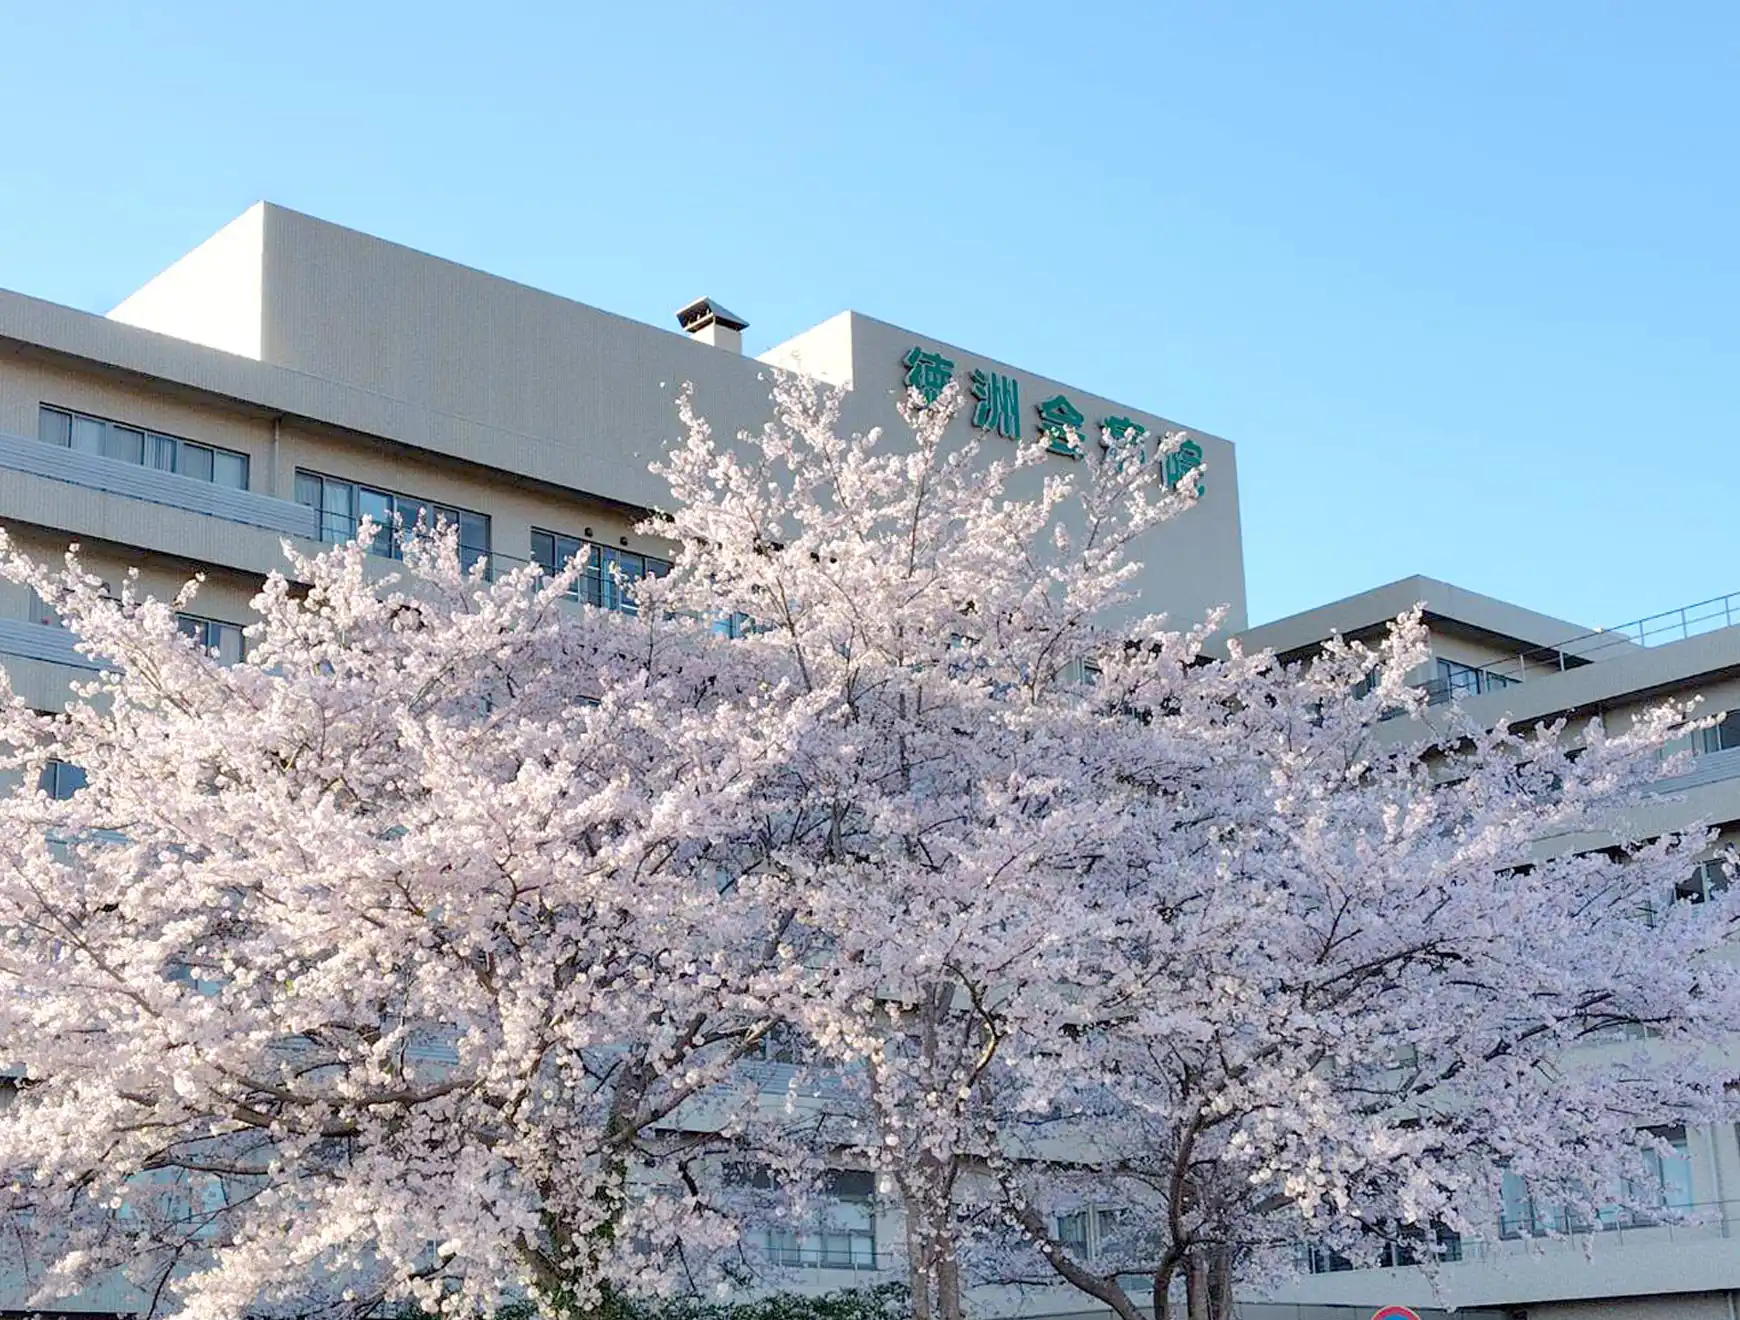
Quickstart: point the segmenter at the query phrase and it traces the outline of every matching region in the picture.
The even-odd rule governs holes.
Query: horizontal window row
[[[595,606],[631,614],[638,611],[633,596],[633,584],[643,578],[664,576],[672,569],[670,561],[610,547],[534,527],[531,536],[531,558],[547,572],[555,572],[579,558],[582,570],[570,594]]]
[[[245,652],[245,640],[242,625],[186,614],[177,614],[177,623],[181,632],[194,640],[199,647],[212,654],[221,664],[235,664],[241,661]]]
[[[491,555],[490,516],[476,511],[309,470],[295,470],[294,501],[317,513],[319,539],[334,544],[352,540],[366,517],[376,525],[371,552],[389,558],[401,558],[404,541],[421,524],[456,528],[463,563],[468,567]],[[39,412],[39,438],[45,442],[244,490],[250,485],[248,455],[45,404]],[[536,528],[531,535],[531,559],[550,571],[582,556],[582,573],[571,594],[598,607],[634,614],[632,584],[642,578],[667,574],[672,565],[666,560]]]
[[[1430,1232],[1418,1225],[1402,1225],[1394,1240],[1383,1242],[1379,1250],[1378,1267],[1393,1268],[1421,1265],[1424,1260],[1455,1262],[1463,1259],[1463,1245],[1460,1235],[1439,1222],[1430,1225]],[[1310,1272],[1318,1274],[1348,1271],[1355,1268],[1353,1261],[1342,1253],[1321,1247],[1310,1247],[1305,1255]]]
[[[239,490],[249,489],[249,456],[239,452],[44,404],[39,410],[39,439],[51,444],[151,468]]]
[[[206,651],[214,653],[219,660],[226,664],[238,663],[246,652],[243,625],[185,613],[176,613],[177,628]],[[65,627],[58,612],[32,588],[28,592],[28,619],[31,623],[52,627]],[[113,599],[113,589],[105,582],[102,588],[104,595]]]
[[[456,527],[463,564],[467,567],[490,555],[490,517],[481,513],[298,468],[295,474],[295,501],[319,513],[321,540],[337,544],[353,539],[365,517],[377,524],[370,552],[389,558],[401,558],[404,541],[421,522],[435,526],[446,525]]]
[[[875,1175],[861,1170],[830,1170],[824,1175],[820,1211],[812,1221],[803,1225],[769,1226],[761,1231],[761,1246],[772,1264],[788,1267],[811,1266],[839,1269],[868,1270],[877,1268],[875,1196]],[[770,1191],[778,1185],[778,1178],[763,1166],[731,1165],[725,1171],[730,1182]]]
[[[1500,1237],[1511,1238],[1561,1233],[1584,1233],[1616,1228],[1649,1226],[1660,1221],[1648,1211],[1652,1206],[1671,1212],[1686,1212],[1694,1207],[1690,1154],[1686,1130],[1678,1125],[1654,1133],[1668,1144],[1672,1154],[1664,1156],[1654,1149],[1642,1150],[1643,1181],[1619,1188],[1613,1204],[1597,1210],[1592,1220],[1576,1208],[1532,1195],[1525,1181],[1509,1171],[1503,1174]]]

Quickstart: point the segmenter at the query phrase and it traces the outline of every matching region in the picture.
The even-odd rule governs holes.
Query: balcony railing
[[[77,651],[77,637],[62,627],[19,620],[0,619],[0,654],[95,671],[101,667],[97,662]]]
[[[1687,769],[1677,775],[1659,780],[1649,786],[1652,793],[1676,793],[1740,776],[1740,746],[1700,753],[1693,757]]]
[[[1740,624],[1740,591],[1686,605],[1612,628],[1583,633],[1551,646],[1533,649],[1482,667],[1481,672],[1493,676],[1495,680],[1522,681],[1547,672],[1561,672],[1641,648],[1657,647]]]
[[[0,434],[0,470],[23,473],[140,501],[193,512],[286,535],[316,540],[318,532],[314,511],[296,503],[250,491],[238,490],[128,462],[44,443],[36,439]]]

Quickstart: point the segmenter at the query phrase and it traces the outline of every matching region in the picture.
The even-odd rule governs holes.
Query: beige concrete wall
[[[45,403],[249,454],[251,489],[271,494],[264,479],[269,463],[272,423],[268,417],[212,396],[172,390],[93,369],[17,355],[0,355],[0,432],[29,437],[37,436],[39,406]]]
[[[291,499],[298,467],[449,503],[491,516],[493,548],[518,563],[527,559],[532,526],[579,536],[590,525],[597,541],[654,554],[669,554],[669,543],[633,532],[636,519],[619,505],[511,480],[511,474],[472,468],[400,446],[292,421],[277,423],[207,396],[193,396],[139,382],[33,359],[0,357],[0,431],[33,437],[41,404],[60,406],[248,453],[252,490]],[[0,524],[16,526],[22,518],[36,518],[74,538],[100,537],[118,542],[140,542],[162,551],[180,550],[196,560],[207,553],[198,543],[151,538],[148,529],[168,517],[209,519],[111,495],[66,488],[55,499],[10,501],[0,490]],[[19,491],[34,478],[8,473],[4,483]],[[270,536],[241,528],[251,541]]]
[[[654,507],[669,497],[647,466],[676,434],[675,393],[683,382],[694,382],[699,406],[722,436],[759,424],[768,412],[766,364],[269,205],[242,218],[230,237],[261,235],[260,277],[252,280],[250,263],[202,258],[168,272],[126,307],[131,318],[157,330],[190,335],[188,303],[213,324],[261,312],[261,362],[228,369],[241,389],[249,365],[358,391],[384,421],[375,435],[401,447],[394,455],[316,417],[278,411],[259,389],[259,406],[206,399],[205,409],[188,392],[12,360],[0,388],[0,430],[32,435],[37,404],[44,399],[249,452],[253,490],[288,498],[297,462],[453,502],[491,515],[501,554],[524,556],[532,524],[568,531],[588,526],[619,544],[626,519],[608,511],[617,501]],[[1245,623],[1234,451],[1218,437],[1193,432],[1205,452],[1208,474],[1203,502],[1149,538],[1137,612],[1165,611],[1182,627],[1220,606],[1230,607],[1229,631]],[[810,363],[830,380],[849,384],[848,425],[901,432],[894,401],[904,391],[901,355],[922,338],[897,327],[845,313],[771,352],[770,358]],[[1103,415],[1131,416],[1157,433],[1174,427],[1167,419],[929,340],[958,360],[962,382],[975,364],[1019,378],[1027,436],[1037,437],[1036,402],[1061,391],[1096,425]],[[541,486],[571,491],[574,505],[510,494]],[[976,438],[966,409],[954,424],[958,439]],[[1032,470],[1021,482],[1036,489],[1043,473]],[[402,413],[419,424],[402,428],[391,421]],[[989,436],[988,455],[1008,445]],[[125,539],[124,524],[105,533]]]
[[[1237,466],[1233,445],[1217,436],[1182,426],[1156,413],[1131,406],[884,322],[849,312],[854,383],[843,420],[855,430],[881,425],[898,434],[902,425],[895,405],[906,393],[904,355],[914,346],[942,353],[955,363],[955,378],[965,395],[973,368],[1010,375],[1018,384],[1022,445],[1039,443],[1038,402],[1061,392],[1085,418],[1083,444],[1098,447],[1101,421],[1110,416],[1127,417],[1145,427],[1155,439],[1168,431],[1185,430],[1204,452],[1203,496],[1194,507],[1148,534],[1133,550],[1143,567],[1134,613],[1165,612],[1173,627],[1192,627],[1214,609],[1229,607],[1222,637],[1246,627]],[[950,426],[949,438],[958,445],[977,439],[987,457],[1009,456],[1015,443],[971,426],[973,401],[969,395]],[[1075,468],[1075,460],[1053,456],[1012,484],[1017,495],[1035,492],[1047,475]],[[1065,508],[1064,526],[1076,525]]]
[[[212,566],[194,567],[175,559],[131,548],[104,543],[80,548],[79,561],[85,571],[96,574],[117,593],[129,581],[136,595],[168,600],[199,573],[197,603],[188,610],[200,616],[245,624],[253,618],[250,602],[259,589],[261,578]],[[38,528],[27,528],[9,533],[18,549],[45,564],[57,567],[68,546],[54,533]],[[24,620],[29,616],[27,587],[0,581],[0,618]]]
[[[673,399],[682,382],[694,382],[700,405],[725,436],[766,414],[763,364],[688,338],[281,208],[265,209],[263,361],[425,409],[431,427],[424,446],[578,489],[596,491],[645,507],[666,499],[665,487],[646,468],[677,428]]]
[[[669,500],[661,482],[645,469],[676,433],[675,391],[692,381],[699,407],[721,437],[759,426],[768,413],[765,363],[279,208],[265,209],[263,360],[428,408],[444,438],[437,447],[539,477],[552,465],[574,475],[563,484],[612,494],[650,507]],[[1038,400],[1062,391],[1090,420],[1091,444],[1101,416],[1128,415],[1158,433],[1175,425],[1159,416],[849,312],[770,350],[766,357],[850,387],[845,420],[852,429],[886,428],[895,444],[903,431],[894,402],[904,391],[903,354],[917,343],[955,358],[963,384],[974,365],[1018,378],[1025,433],[1036,437]],[[1230,606],[1229,630],[1244,626],[1244,588],[1234,447],[1215,436],[1193,432],[1204,450],[1209,474],[1203,504],[1148,539],[1141,609],[1169,611],[1179,623],[1194,623],[1213,607]],[[968,408],[953,424],[957,442],[974,437]],[[1032,471],[1022,484],[1036,489],[1042,475]],[[988,453],[1008,444],[992,437]]]
[[[1431,648],[1434,656],[1477,667],[1499,666],[1502,673],[1510,677],[1515,671],[1514,664],[1518,651],[1491,641],[1440,628],[1431,630]]]
[[[1735,1320],[1736,1311],[1732,1307],[1732,1292],[1712,1292],[1636,1298],[1608,1298],[1561,1303],[1549,1302],[1532,1304],[1527,1308],[1528,1320]]]

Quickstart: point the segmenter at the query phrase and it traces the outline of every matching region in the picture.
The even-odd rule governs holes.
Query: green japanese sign
[[[1006,438],[1019,440],[1021,436],[1018,385],[1012,377],[975,368],[970,377],[971,391],[977,402],[970,424],[979,429],[992,430]]]
[[[1085,417],[1061,393],[1036,405],[1040,420],[1039,428],[1050,452],[1077,459],[1081,457],[1080,436]]]
[[[1194,439],[1185,439],[1178,448],[1166,456],[1163,465],[1163,479],[1168,486],[1178,486],[1189,473],[1200,467],[1203,461],[1203,451]],[[1203,482],[1199,475],[1195,482],[1195,493],[1200,496],[1203,490]]]
[[[927,405],[935,403],[944,388],[952,381],[955,363],[939,353],[928,352],[915,345],[902,359],[907,368],[906,383],[908,387],[917,390]]]
[[[969,375],[970,392],[976,403],[969,420],[972,426],[1014,440],[1021,439],[1019,387],[1015,377],[975,367]],[[1037,403],[1038,435],[1051,453],[1078,459],[1083,456],[1081,436],[1086,424],[1085,415],[1060,392]],[[1100,420],[1102,446],[1120,469],[1149,466],[1151,456],[1150,433],[1147,427],[1126,416],[1109,416]],[[943,355],[915,345],[902,358],[906,386],[918,392],[925,405],[933,404],[953,380],[957,363]],[[1195,440],[1186,438],[1158,463],[1158,475],[1168,487],[1175,487],[1203,464],[1203,450]],[[1199,496],[1204,488],[1198,476],[1195,489]]]
[[[1147,462],[1147,428],[1127,417],[1114,416],[1105,418],[1101,422],[1101,444],[1121,472],[1131,466],[1140,467]]]

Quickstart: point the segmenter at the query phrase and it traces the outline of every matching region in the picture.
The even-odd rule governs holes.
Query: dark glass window
[[[1696,865],[1688,878],[1675,886],[1674,901],[1699,903],[1704,902],[1714,895],[1728,889],[1732,883],[1726,862],[1719,859],[1712,859]]]
[[[633,584],[643,578],[663,576],[670,571],[671,563],[659,558],[601,545],[577,538],[534,528],[531,539],[531,558],[547,571],[555,571],[579,557],[582,570],[570,594],[598,607],[633,614],[639,610],[633,595]]]
[[[55,800],[66,800],[86,785],[86,775],[83,769],[65,761],[51,759],[44,763],[37,786]]]
[[[1740,747],[1740,711],[1727,712],[1717,724],[1701,731],[1701,749],[1705,754]]]
[[[249,455],[158,433],[44,404],[39,411],[39,439],[47,443],[177,474],[239,490],[248,490]]]
[[[414,533],[420,522],[426,526],[452,525],[457,531],[462,562],[467,568],[490,555],[490,520],[485,514],[304,470],[295,473],[295,501],[320,512],[322,539],[336,544],[352,539],[365,516],[377,525],[370,552],[389,558],[400,558],[404,539]]]
[[[236,664],[244,657],[245,641],[241,625],[185,614],[177,614],[177,622],[180,630],[195,641],[202,649],[215,654],[221,664]]]

